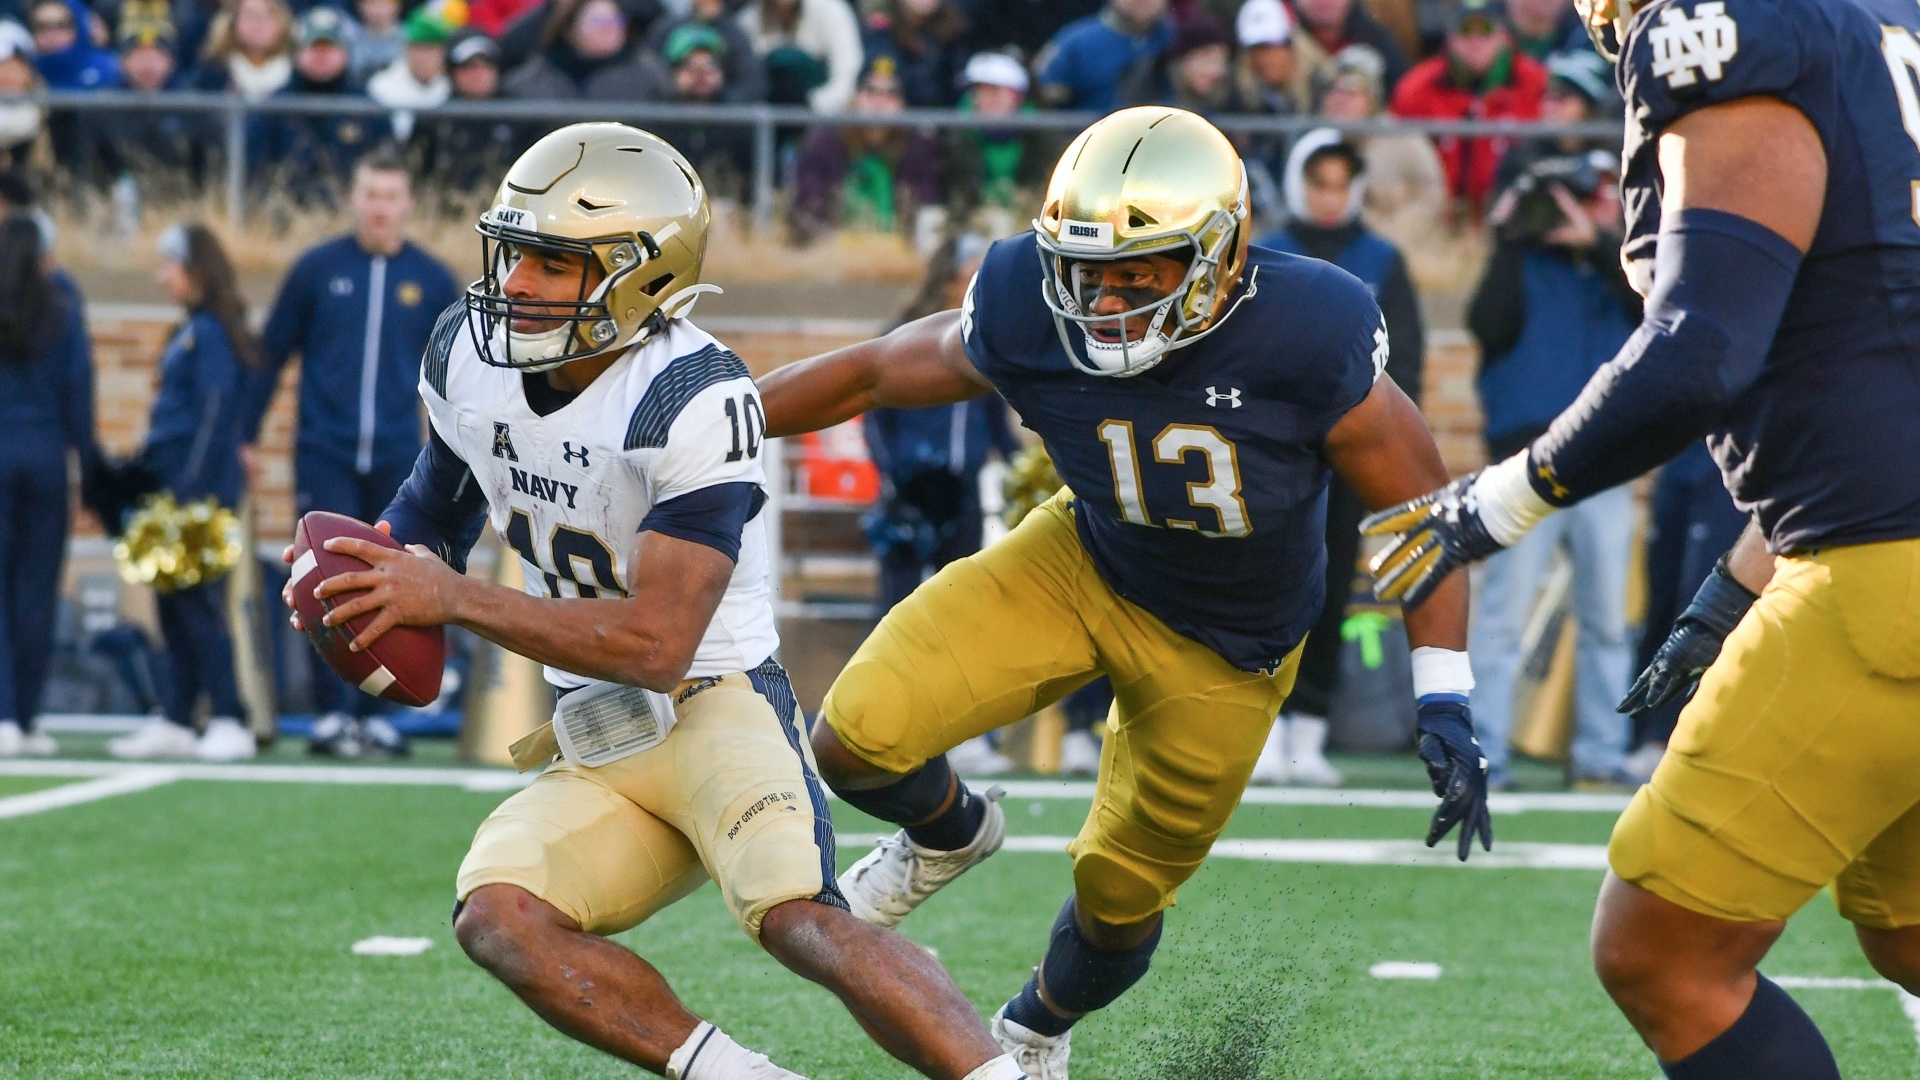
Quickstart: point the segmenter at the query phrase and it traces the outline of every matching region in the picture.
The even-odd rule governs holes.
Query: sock
[[[1764,976],[1759,976],[1753,997],[1744,1013],[1730,1028],[1683,1060],[1660,1064],[1669,1080],[1746,1080],[1763,1077],[1769,1080],[1840,1080],[1837,1065],[1821,1033],[1808,1016],[1787,993]]]
[[[956,779],[944,755],[929,760],[919,769],[884,787],[864,790],[835,790],[837,794],[851,806],[874,817],[896,824],[925,821],[938,813]]]
[[[805,1080],[799,1075],[775,1066],[763,1055],[746,1050],[714,1026],[703,1021],[669,1058],[665,1072],[667,1080]]]
[[[1026,1074],[1011,1055],[1002,1055],[984,1063],[965,1076],[961,1080],[1027,1080]]]
[[[1085,936],[1078,924],[1074,899],[1070,897],[1055,920],[1046,957],[1022,991],[1007,1004],[1005,1017],[1039,1034],[1052,1037],[1064,1034],[1077,1020],[1060,1017],[1039,997],[1039,981],[1044,971],[1049,996],[1060,1009],[1081,1015],[1106,1007],[1144,976],[1161,938],[1164,920],[1137,946],[1120,952],[1097,949]]]
[[[951,804],[935,818],[905,828],[908,838],[921,847],[941,851],[952,851],[967,847],[977,836],[987,811],[988,801],[973,793],[962,781],[956,781],[957,786]]]

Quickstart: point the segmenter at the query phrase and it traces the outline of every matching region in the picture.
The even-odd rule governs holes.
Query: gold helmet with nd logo
[[[1102,376],[1128,376],[1141,373],[1218,326],[1232,310],[1227,306],[1244,270],[1249,243],[1247,183],[1240,156],[1225,136],[1199,115],[1175,108],[1151,106],[1122,110],[1095,122],[1068,146],[1051,176],[1041,216],[1033,223],[1044,272],[1043,292],[1069,358],[1083,371]],[[1186,261],[1186,274],[1170,292],[1112,286],[1104,270],[1113,264],[1153,254]],[[1106,295],[1116,295],[1127,305],[1124,311],[1095,314],[1094,307]],[[1068,327],[1083,330],[1085,359],[1076,351]]]
[[[540,139],[514,163],[477,228],[483,239],[483,274],[467,291],[466,302],[480,358],[488,364],[539,372],[645,340],[714,286],[698,284],[711,219],[706,189],[685,157],[659,137],[624,124],[601,122],[566,126]],[[519,295],[509,278],[528,259],[539,260],[543,272],[578,274],[566,300]]]

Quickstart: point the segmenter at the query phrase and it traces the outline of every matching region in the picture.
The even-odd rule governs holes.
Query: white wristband
[[[1411,650],[1413,681],[1416,698],[1443,693],[1467,696],[1475,684],[1468,652],[1432,647],[1419,647]]]
[[[1472,487],[1472,492],[1478,503],[1480,517],[1490,536],[1504,547],[1517,543],[1528,531],[1556,509],[1538,495],[1529,481],[1527,452],[1523,450],[1482,471]]]

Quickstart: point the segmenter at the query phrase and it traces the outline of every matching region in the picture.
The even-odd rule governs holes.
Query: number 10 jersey
[[[618,598],[628,596],[635,536],[658,508],[693,495],[683,506],[706,506],[708,489],[751,492],[753,510],[740,532],[733,576],[697,650],[687,677],[700,678],[752,670],[779,646],[768,576],[769,559],[759,506],[764,502],[763,415],[754,384],[740,359],[686,319],[671,320],[665,331],[627,352],[576,397],[543,416],[531,408],[523,389],[524,374],[480,361],[462,308],[443,314],[423,361],[420,388],[435,433],[464,460],[487,498],[490,526],[521,559],[526,592],[541,597]],[[586,685],[589,679],[548,666],[547,681],[564,688]],[[678,527],[700,533],[702,522],[681,520]]]

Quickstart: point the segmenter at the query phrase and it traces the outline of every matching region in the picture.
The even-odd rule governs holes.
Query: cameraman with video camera
[[[1496,247],[1469,307],[1468,325],[1483,350],[1478,387],[1484,411],[1488,460],[1499,460],[1530,444],[1577,396],[1589,377],[1624,344],[1640,320],[1640,305],[1619,264],[1622,217],[1617,195],[1618,158],[1614,152],[1576,139],[1548,138],[1515,147],[1501,171],[1509,178],[1490,215]],[[1578,628],[1575,670],[1575,732],[1570,773],[1576,788],[1624,788],[1625,719],[1613,710],[1627,683],[1631,658],[1624,606],[1634,520],[1631,493],[1623,486],[1581,503],[1487,561],[1483,584],[1476,591],[1469,647],[1476,685],[1470,701],[1495,788],[1510,786],[1506,764],[1522,633],[1555,551],[1564,547],[1574,569],[1573,612]],[[1613,88],[1605,62],[1589,52],[1551,56],[1544,118],[1570,123],[1605,114]]]

